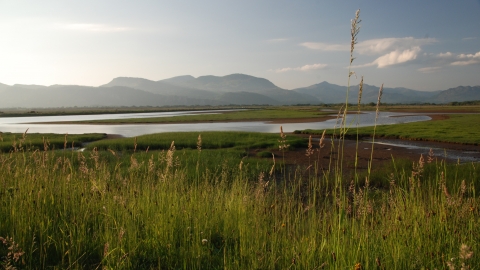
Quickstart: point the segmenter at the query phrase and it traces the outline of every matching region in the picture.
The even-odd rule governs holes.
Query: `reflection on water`
[[[480,153],[476,151],[469,151],[453,149],[449,149],[441,147],[435,146],[435,143],[429,142],[406,141],[402,140],[375,139],[375,144],[392,146],[397,147],[405,148],[411,150],[412,153],[421,154],[426,158],[429,153],[431,148],[433,156],[440,158],[444,158],[453,161],[458,161],[462,163],[469,162],[480,162]]]
[[[40,124],[42,122],[78,121],[108,119],[142,118],[153,117],[161,117],[198,114],[203,113],[217,113],[220,111],[188,111],[182,112],[144,113],[120,114],[83,115],[65,116],[12,117],[0,118],[0,132],[22,133],[28,128],[30,133],[56,133],[63,134],[68,133],[72,134],[93,133],[119,134],[126,137],[130,137],[153,133],[170,132],[195,131],[245,131],[264,132],[273,133],[278,132],[281,124],[285,132],[293,132],[294,130],[313,129],[326,129],[338,127],[341,121],[334,119],[320,122],[300,123],[292,123],[274,124],[260,121],[215,123],[161,124],[133,124],[111,125],[89,125],[67,124]],[[430,120],[430,117],[423,115],[407,115],[404,113],[397,113],[381,112],[377,121],[378,125],[393,124]],[[375,112],[368,112],[358,115],[348,115],[346,119],[346,124],[353,127],[360,126],[373,126],[375,123]]]

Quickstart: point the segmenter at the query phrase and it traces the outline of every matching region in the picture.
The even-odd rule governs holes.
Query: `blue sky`
[[[6,84],[73,84],[99,86],[118,76],[138,77],[159,80],[181,75],[201,76],[206,75],[222,76],[234,73],[241,73],[268,79],[280,87],[288,89],[307,86],[324,81],[341,85],[347,85],[350,42],[350,21],[360,8],[361,26],[355,51],[354,70],[358,76],[364,75],[365,83],[376,85],[384,83],[386,87],[405,87],[420,90],[443,90],[461,85],[480,85],[480,0],[364,1],[284,1],[280,0],[202,1],[123,1],[119,0],[49,1],[0,0],[0,82]],[[357,84],[359,79],[353,78],[353,83]]]

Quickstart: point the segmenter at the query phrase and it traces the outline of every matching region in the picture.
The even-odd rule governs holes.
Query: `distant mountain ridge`
[[[187,75],[156,81],[141,78],[119,77],[102,86],[94,87],[71,85],[55,85],[49,86],[16,84],[11,86],[0,83],[0,108],[13,108],[22,107],[26,108],[55,107],[142,106],[148,106],[241,105],[282,105],[336,103],[344,103],[346,99],[347,87],[331,84],[326,81],[306,87],[290,90],[282,89],[266,79],[243,74],[232,74],[220,77],[211,75],[196,77]],[[480,86],[460,86],[452,89],[427,92],[404,88],[384,88],[382,103],[444,103],[480,100]],[[370,85],[364,84],[361,103],[377,102],[379,87]],[[358,103],[358,86],[352,86],[348,94],[349,98],[348,102],[354,104]]]

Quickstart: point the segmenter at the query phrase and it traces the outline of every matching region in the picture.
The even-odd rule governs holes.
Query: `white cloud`
[[[436,39],[430,38],[426,38],[418,39],[411,37],[407,37],[403,38],[393,38],[373,39],[360,42],[356,45],[355,50],[362,54],[366,54],[370,55],[381,54],[387,53],[395,51],[404,51],[413,50],[418,47],[419,48],[424,45],[427,45],[436,42]]]
[[[444,67],[475,65],[480,65],[480,52],[473,54],[457,54],[450,52],[446,52],[444,53],[440,53],[436,54],[430,53],[425,53],[421,55],[422,58],[420,62],[427,65],[431,66],[417,69],[419,72],[426,73],[432,73],[440,70],[446,68]]]
[[[392,38],[372,39],[360,42],[355,45],[355,51],[360,54],[371,55],[381,55],[377,59],[370,63],[356,66],[354,67],[360,67],[377,66],[378,68],[382,68],[415,60],[421,50],[421,46],[428,45],[437,42],[437,40],[433,38],[421,38],[421,39],[410,37],[405,37],[403,38]],[[300,45],[310,49],[326,51],[350,51],[350,44],[331,44],[319,42],[306,42],[300,44]]]
[[[451,63],[451,65],[458,66],[469,65],[476,64],[480,64],[480,52],[478,52],[474,54],[461,54],[457,56],[458,61],[455,61]]]
[[[306,71],[322,69],[328,66],[326,65],[328,64],[312,64],[310,65],[305,65],[300,67],[296,67],[292,68],[292,67],[281,68],[273,70],[269,70],[277,73],[281,73],[289,71]]]
[[[436,57],[441,58],[450,58],[454,55],[450,52],[445,52],[447,53],[440,53],[436,55]]]
[[[414,60],[416,59],[418,55],[421,50],[420,47],[415,47],[410,49],[404,50],[396,50],[379,57],[373,61],[373,62],[361,65],[353,66],[353,68],[376,66],[379,68],[382,68],[397,64],[399,64]]]
[[[355,50],[361,54],[377,55],[399,50],[399,51],[406,50],[437,42],[437,40],[433,38],[426,38],[418,39],[411,37],[406,37],[404,38],[392,38],[372,39],[360,42],[355,45]],[[305,42],[300,44],[300,45],[310,49],[326,51],[350,51],[350,44],[332,44],[320,42]]]
[[[401,51],[397,50],[393,51],[378,58],[374,61],[378,68],[381,68],[386,67],[392,65],[403,63],[416,59],[420,51],[420,47],[414,47],[414,48]]]
[[[439,66],[435,67],[427,67],[418,69],[419,72],[426,73],[433,73],[443,68]]]
[[[302,71],[315,70],[322,69],[326,67],[328,65],[326,64],[312,64],[310,65],[305,65],[299,68],[296,69]]]
[[[348,51],[350,47],[346,44],[331,44],[319,42],[303,42],[305,43],[301,43],[300,45],[310,49],[326,51]]]
[[[124,27],[119,27],[102,24],[93,24],[81,23],[79,24],[69,24],[63,25],[62,29],[63,28],[66,29],[79,31],[94,32],[120,32],[132,30],[132,28]]]

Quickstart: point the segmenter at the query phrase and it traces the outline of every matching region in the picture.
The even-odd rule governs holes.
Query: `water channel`
[[[197,123],[140,124],[110,124],[106,125],[100,124],[64,124],[60,122],[84,121],[110,119],[144,118],[159,117],[166,117],[187,115],[220,113],[232,110],[221,110],[217,111],[193,111],[171,112],[141,113],[111,114],[52,116],[6,117],[0,117],[0,132],[23,133],[28,129],[28,133],[48,133],[67,134],[97,133],[116,134],[126,137],[132,137],[147,134],[167,132],[208,131],[244,131],[278,133],[281,125],[285,132],[292,132],[296,130],[313,129],[328,129],[340,126],[339,119],[302,123],[273,123],[265,121],[225,122]],[[434,148],[436,156],[464,162],[478,162],[480,158],[480,151],[456,150],[446,149],[429,142],[414,142],[399,140],[388,140],[376,139],[375,144],[384,145],[394,148],[398,147],[410,150],[412,155],[427,154],[430,148]],[[432,120],[429,116],[420,114],[381,112],[376,120],[375,112],[367,112],[357,115],[347,115],[346,122],[348,126],[354,127],[396,124]],[[371,142],[363,141],[365,147],[371,147]],[[49,124],[55,122],[57,124]]]
[[[197,123],[153,124],[113,124],[105,125],[97,124],[93,125],[85,124],[61,124],[61,122],[81,121],[111,119],[143,118],[154,117],[164,117],[212,113],[220,113],[223,111],[185,111],[179,112],[139,113],[117,114],[81,115],[59,116],[40,116],[18,117],[0,117],[0,132],[22,133],[29,129],[28,133],[52,133],[63,134],[67,133],[71,134],[98,133],[117,134],[126,137],[132,137],[147,134],[167,132],[206,131],[247,131],[272,133],[279,132],[280,124],[285,132],[292,132],[296,130],[311,129],[325,129],[334,128],[338,124],[336,119],[315,122],[301,123],[273,123],[262,121],[228,122]],[[399,113],[381,112],[377,120],[377,124],[381,125],[388,124],[395,124],[430,120],[431,118],[425,115],[415,115],[403,113]],[[346,121],[347,125],[354,127],[371,126],[375,125],[375,112],[369,112],[356,115],[348,115]],[[46,124],[46,122],[58,122],[58,124]]]

